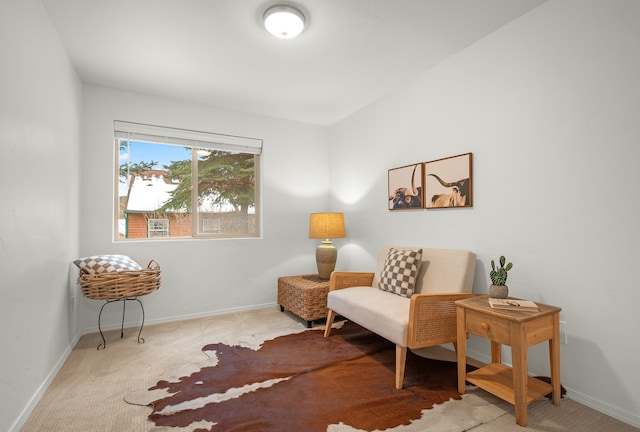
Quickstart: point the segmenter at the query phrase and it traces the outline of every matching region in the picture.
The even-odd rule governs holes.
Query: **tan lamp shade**
[[[314,239],[321,239],[342,238],[346,237],[343,213],[337,213],[313,213],[310,215],[309,234],[309,238]]]
[[[316,239],[325,239],[316,250],[316,262],[320,279],[329,279],[331,274],[335,268],[337,257],[337,250],[333,245],[329,239],[332,238],[342,238],[346,237],[343,213],[312,213],[310,216],[309,233],[309,238]]]

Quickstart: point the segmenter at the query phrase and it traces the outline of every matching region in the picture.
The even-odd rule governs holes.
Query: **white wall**
[[[636,48],[640,37],[640,2],[632,0],[602,1],[550,1],[418,77],[392,94],[330,128],[331,152],[332,210],[344,211],[350,233],[349,244],[339,250],[344,264],[353,269],[374,268],[373,255],[385,243],[473,249],[478,255],[474,293],[487,293],[489,262],[503,254],[515,264],[508,281],[512,295],[562,307],[561,320],[567,322],[568,344],[561,346],[561,380],[572,398],[640,427],[640,380],[634,366],[637,361],[640,293],[635,266],[639,260],[640,231],[637,222],[640,209],[637,170],[640,153],[640,51]],[[459,154],[473,151],[474,205],[472,209],[387,211],[387,169]],[[530,372],[549,376],[546,344],[530,348]],[[473,338],[469,347],[485,360],[489,358],[489,346],[484,340]]]
[[[155,257],[163,265],[163,288],[144,299],[148,322],[275,304],[277,276],[314,271],[315,240],[306,239],[308,212],[327,210],[345,211],[348,238],[339,241],[338,269],[370,269],[380,246],[388,242],[475,250],[479,256],[474,292],[486,293],[489,261],[504,253],[516,264],[508,279],[513,295],[562,306],[561,320],[568,322],[569,344],[562,346],[562,381],[571,397],[640,427],[639,381],[631,366],[637,357],[638,293],[634,270],[640,233],[635,222],[640,205],[634,168],[639,155],[638,137],[640,56],[634,44],[639,38],[640,4],[634,1],[550,1],[420,76],[397,91],[332,128],[322,128],[89,86],[81,88],[41,4],[35,0],[3,0],[0,4],[0,166],[3,177],[0,190],[0,341],[5,348],[0,376],[0,430],[18,428],[80,334],[95,330],[99,302],[89,301],[68,290],[68,263],[78,256],[96,253],[124,253],[141,262]],[[263,138],[263,240],[246,240],[113,243],[112,238],[113,153],[112,122],[114,118]],[[474,205],[473,209],[389,212],[386,204],[387,169],[467,152],[474,152]],[[531,348],[531,372],[548,375],[545,346]],[[478,357],[488,358],[488,345],[474,337],[470,345]],[[119,311],[106,312],[105,326],[118,327]]]
[[[329,210],[328,150],[328,128],[256,116],[92,86],[83,86],[84,117],[82,141],[80,251],[82,255],[117,253],[126,254],[144,265],[151,259],[156,259],[162,267],[162,285],[159,291],[143,298],[147,322],[160,321],[276,304],[277,278],[284,275],[315,272],[315,241],[308,239],[309,212]],[[235,240],[185,240],[154,242],[113,242],[113,217],[114,159],[113,120],[121,120],[263,139],[262,172],[262,238]],[[100,302],[83,299],[79,313],[82,332],[96,331]],[[121,307],[105,307],[102,323],[104,327],[118,327],[121,319]],[[134,304],[126,318],[128,322],[140,321]]]
[[[0,343],[3,349],[0,373],[0,431],[19,426],[20,416],[34,407],[44,388],[53,377],[73,345],[77,334],[68,287],[68,263],[78,252],[78,223],[79,201],[78,186],[80,107],[80,83],[41,3],[35,0],[3,0],[0,5],[0,149]]]

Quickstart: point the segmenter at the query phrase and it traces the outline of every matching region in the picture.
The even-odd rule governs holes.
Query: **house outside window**
[[[175,238],[259,238],[259,190],[260,156],[263,141],[255,139],[116,121],[114,130],[115,148],[118,156],[116,170],[116,220],[114,236],[116,240],[143,239],[165,240]]]

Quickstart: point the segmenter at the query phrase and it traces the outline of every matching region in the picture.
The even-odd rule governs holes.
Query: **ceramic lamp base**
[[[322,279],[329,279],[331,274],[335,268],[335,266],[337,259],[337,250],[330,240],[325,240],[320,244],[316,250],[316,259],[319,276]]]

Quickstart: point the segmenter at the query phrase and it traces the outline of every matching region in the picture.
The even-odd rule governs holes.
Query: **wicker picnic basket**
[[[136,270],[123,270],[114,272],[92,273],[81,271],[78,278],[82,293],[86,298],[97,300],[114,300],[126,298],[132,298],[148,294],[160,288],[161,272],[160,267],[156,260],[151,260],[146,269]]]

